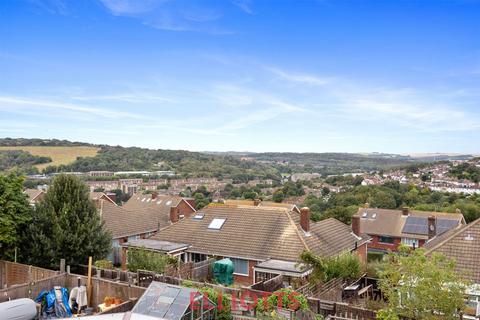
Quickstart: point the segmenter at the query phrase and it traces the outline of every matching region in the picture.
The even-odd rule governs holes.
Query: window
[[[214,218],[211,222],[208,227],[208,229],[212,229],[217,230],[221,229],[223,225],[226,220],[227,219],[221,218]]]
[[[402,238],[401,243],[406,245],[412,247],[418,248],[419,247],[419,243],[418,239],[404,238]]]
[[[245,275],[249,276],[248,260],[234,258],[230,258],[234,265],[234,273],[236,274]]]
[[[379,238],[379,242],[381,243],[388,244],[394,244],[394,238],[385,236],[380,236]]]

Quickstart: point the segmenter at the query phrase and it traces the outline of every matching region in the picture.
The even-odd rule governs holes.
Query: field
[[[37,156],[46,156],[51,158],[53,162],[37,165],[36,167],[41,170],[51,165],[57,165],[68,164],[74,161],[79,157],[91,157],[95,156],[100,149],[96,147],[82,146],[0,146],[0,150],[22,150],[30,153]]]

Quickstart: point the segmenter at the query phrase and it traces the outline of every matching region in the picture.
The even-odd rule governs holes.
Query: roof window
[[[225,218],[214,218],[211,222],[208,227],[208,229],[219,230],[221,229],[224,224],[226,220]]]

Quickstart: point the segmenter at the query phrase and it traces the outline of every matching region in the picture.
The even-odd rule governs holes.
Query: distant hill
[[[413,163],[432,162],[436,160],[446,160],[445,156],[439,157],[414,157],[407,155],[402,155],[379,153],[362,154],[348,153],[295,153],[275,152],[263,153],[241,152],[193,152],[182,150],[147,149],[143,148],[101,145],[53,139],[16,139],[6,138],[0,140],[0,149],[14,149],[28,152],[34,156],[50,157],[52,162],[33,165],[47,173],[53,172],[72,171],[85,172],[99,170],[116,171],[139,170],[173,170],[183,177],[206,177],[231,178],[237,181],[248,181],[255,178],[265,178],[279,180],[283,174],[299,172],[315,172],[325,175],[350,173],[390,169],[405,166]],[[460,155],[451,155],[456,159]]]

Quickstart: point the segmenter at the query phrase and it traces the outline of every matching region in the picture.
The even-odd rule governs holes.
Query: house
[[[29,201],[30,205],[35,206],[37,202],[38,202],[44,197],[45,193],[46,192],[40,189],[27,189],[23,191],[27,197]]]
[[[151,195],[135,195],[129,199],[129,201],[122,206],[117,206],[114,202],[102,199],[99,200],[99,211],[105,226],[112,234],[113,241],[112,246],[113,250],[108,258],[117,264],[121,262],[121,245],[132,240],[148,238],[160,230],[176,222],[185,217],[189,217],[195,210],[189,202],[181,197],[169,196],[159,196],[153,194]]]
[[[366,234],[373,238],[368,247],[369,251],[377,251],[381,252],[392,251],[396,251],[401,243],[416,248],[422,247],[426,241],[449,230],[458,228],[465,224],[464,216],[459,212],[455,213],[431,212],[410,210],[406,208],[398,210],[371,208],[367,206],[358,210],[356,214],[352,217],[352,228],[356,234]]]
[[[295,204],[282,202],[284,203],[279,203],[271,201],[263,201],[258,199],[252,200],[244,199],[246,200],[240,199],[242,200],[233,200],[227,199],[229,200],[224,200],[223,203],[227,205],[245,205],[250,206],[269,207],[273,207],[284,208],[290,211],[294,211],[298,213],[300,213],[299,209]]]
[[[136,193],[122,206],[127,210],[131,211],[142,210],[146,210],[153,216],[161,216],[165,220],[170,220],[171,208],[175,208],[176,212],[174,219],[179,219],[189,216],[196,211],[195,208],[195,203],[193,199],[176,196],[166,195],[160,195],[156,193],[148,194],[140,194]]]
[[[425,244],[426,253],[430,254],[435,252],[444,254],[447,257],[456,261],[456,267],[457,271],[465,275],[468,279],[477,284],[480,284],[480,218],[468,224],[447,232],[440,236],[433,238]]]
[[[233,262],[235,270],[234,275],[235,282],[249,285],[262,280],[267,280],[281,274],[290,280],[294,278],[305,278],[311,271],[297,265],[299,254],[305,250],[309,250],[318,255],[333,256],[346,252],[356,251],[362,259],[366,259],[368,237],[354,235],[349,226],[333,218],[317,222],[311,222],[309,208],[303,208],[298,212],[279,207],[215,204],[207,207],[193,215],[167,227],[146,241],[141,239],[124,244],[123,264],[125,263],[129,248],[140,247],[159,252],[166,253],[170,250],[184,262],[200,262],[210,257],[223,258],[229,257]],[[158,241],[158,247],[151,241]]]
[[[456,262],[455,267],[457,272],[461,274],[472,283],[467,290],[467,307],[463,319],[480,319],[480,271],[479,267],[480,263],[480,218],[468,224],[446,232],[440,236],[432,238],[425,244],[426,254],[440,253]]]
[[[162,219],[153,217],[143,210],[130,211],[109,201],[101,199],[103,200],[99,200],[99,214],[104,224],[105,229],[111,233],[112,237],[112,251],[107,258],[115,264],[121,263],[121,244],[132,240],[150,237],[158,231],[160,227],[165,227],[169,222]]]
[[[116,199],[116,194],[114,193],[94,192],[90,192],[89,194],[89,198],[94,201],[95,204],[98,209],[100,206],[100,201],[103,200],[110,202],[112,204],[117,205],[115,201]]]

